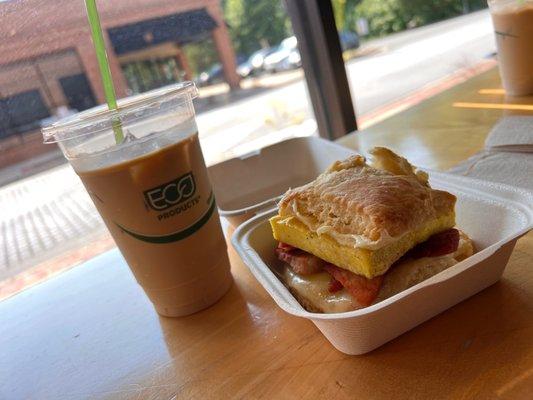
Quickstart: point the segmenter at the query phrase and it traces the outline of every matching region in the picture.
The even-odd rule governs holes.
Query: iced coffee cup
[[[493,22],[497,45],[499,66],[503,85],[507,94],[515,96],[533,94],[533,0],[488,0]]]
[[[182,316],[204,309],[217,301],[229,288],[232,281],[226,247],[214,198],[199,142],[192,101],[197,92],[193,82],[168,87],[118,101],[118,110],[109,110],[103,106],[86,111],[60,121],[42,130],[46,142],[57,142],[63,153],[79,176],[135,277],[150,299],[158,313],[165,316]],[[121,130],[121,140],[117,140],[117,128]]]

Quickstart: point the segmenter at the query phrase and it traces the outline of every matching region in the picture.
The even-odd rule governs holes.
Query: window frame
[[[343,56],[334,16],[331,0],[285,0],[286,7],[297,39],[306,81],[320,136],[332,140],[339,138],[349,133],[357,130],[357,122],[345,68]]]

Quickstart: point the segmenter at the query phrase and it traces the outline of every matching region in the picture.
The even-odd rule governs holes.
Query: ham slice
[[[347,270],[337,267],[332,264],[327,263],[324,267],[325,270],[332,275],[335,279],[341,283],[344,288],[349,292],[360,305],[365,307],[370,305],[377,297],[383,281],[383,275],[370,279]]]
[[[302,250],[280,242],[280,243],[276,249],[276,253],[279,259],[287,263],[297,273],[303,275],[308,275],[317,273],[322,271],[325,264],[325,261],[317,257]]]
[[[280,242],[276,249],[276,253],[279,259],[287,263],[297,274],[308,275],[326,271],[330,274],[332,278],[328,288],[328,292],[333,293],[345,288],[356,301],[363,307],[369,306],[377,297],[383,282],[384,276],[378,276],[370,279],[347,270],[338,267],[302,250],[285,243]],[[426,241],[416,246],[404,255],[401,260],[408,258],[418,259],[424,257],[436,257],[452,253],[457,250],[459,242],[459,231],[455,229],[450,229],[434,235]]]
[[[331,279],[328,285],[328,290],[330,293],[334,293],[339,291],[343,289],[344,287],[341,282],[337,281],[332,275],[331,278]]]
[[[452,228],[434,235],[424,242],[419,244],[407,252],[404,257],[407,257],[415,259],[426,257],[436,257],[441,256],[455,252],[458,248],[460,235],[458,230]]]

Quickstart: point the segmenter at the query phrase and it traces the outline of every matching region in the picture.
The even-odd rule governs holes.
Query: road
[[[346,68],[358,115],[363,115],[407,95],[460,69],[475,65],[496,51],[488,12],[483,11],[369,42],[364,45],[380,49],[380,54],[355,59],[346,63]],[[64,165],[0,188],[0,280],[8,278],[38,263],[84,245],[90,252],[92,240],[107,234],[101,220],[78,179],[68,166]],[[304,80],[300,78],[292,83],[198,114],[198,122],[203,150],[208,164],[293,136],[312,135],[316,130]]]

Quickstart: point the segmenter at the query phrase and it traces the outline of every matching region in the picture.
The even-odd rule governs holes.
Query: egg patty
[[[384,274],[390,266],[409,250],[416,245],[425,241],[432,235],[453,227],[455,223],[455,214],[453,210],[449,213],[441,215],[437,218],[429,220],[417,229],[407,232],[396,240],[378,249],[372,250],[364,248],[342,245],[327,234],[318,234],[308,229],[307,226],[293,217],[282,217],[278,215],[271,218],[270,222],[275,239],[306,251],[332,264],[371,279],[376,276]]]

